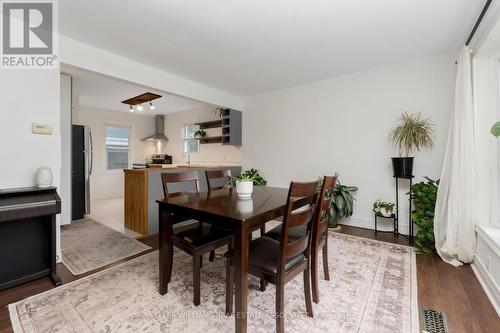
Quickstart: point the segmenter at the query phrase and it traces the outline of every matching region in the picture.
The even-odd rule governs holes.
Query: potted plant
[[[198,130],[194,132],[194,137],[203,137],[207,136],[207,132],[201,129]]]
[[[253,191],[253,185],[262,186],[266,186],[267,182],[259,173],[258,171],[253,168],[244,172],[243,172],[236,176],[231,176],[229,182],[235,184],[238,197],[244,199],[250,198]]]
[[[392,216],[395,205],[394,203],[390,202],[381,201],[380,199],[377,199],[375,203],[373,205],[373,211],[376,213],[381,215],[385,217],[390,217]]]
[[[342,218],[352,216],[353,212],[353,204],[355,199],[354,194],[358,191],[358,187],[354,186],[345,186],[339,182],[335,187],[330,206],[328,219],[330,228],[336,228],[338,223]]]
[[[392,160],[393,171],[395,177],[406,178],[413,176],[413,163],[414,157],[408,156],[415,151],[419,151],[425,148],[432,148],[434,144],[434,126],[429,119],[423,117],[422,113],[412,114],[404,112],[399,119],[399,122],[397,126],[390,134],[388,139],[395,145],[399,153],[399,157],[393,157]]]
[[[425,176],[426,181],[415,184],[411,187],[409,194],[413,200],[414,210],[412,213],[412,221],[417,225],[418,230],[415,236],[415,248],[418,253],[425,254],[432,253],[435,249],[435,241],[433,228],[434,224],[434,214],[436,202],[439,183],[439,180],[435,181]]]
[[[225,111],[229,110],[228,108],[218,107],[217,107],[212,110],[212,113],[220,118],[222,118],[224,114]]]

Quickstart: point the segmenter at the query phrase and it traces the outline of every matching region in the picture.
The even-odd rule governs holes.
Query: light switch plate
[[[52,135],[53,133],[53,126],[49,124],[33,123],[32,126],[32,130],[33,134],[39,134],[48,135]]]

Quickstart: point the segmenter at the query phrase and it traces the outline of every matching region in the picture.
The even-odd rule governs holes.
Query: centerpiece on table
[[[239,198],[244,199],[249,199],[253,191],[253,185],[261,186],[265,186],[268,182],[259,174],[258,170],[252,168],[252,169],[243,172],[236,176],[231,176],[229,181],[231,184],[235,184],[237,194]]]

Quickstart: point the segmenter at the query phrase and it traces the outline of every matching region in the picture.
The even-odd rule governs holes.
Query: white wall
[[[59,81],[59,72],[55,70],[0,70],[0,91],[2,91],[2,99],[0,113],[0,188],[31,186],[35,185],[35,172],[39,166],[49,166],[52,170],[54,178],[53,185],[59,187],[60,181],[61,155],[61,149],[59,99],[60,90]],[[51,135],[36,135],[32,133],[31,127],[34,122],[51,124],[55,132]],[[57,248],[59,254],[59,226],[57,232]]]
[[[424,176],[439,178],[443,159],[450,115],[452,110],[454,83],[456,69],[453,55],[440,55],[311,83],[245,99],[243,117],[243,145],[242,152],[244,168],[259,168],[273,186],[288,187],[290,180],[311,180],[321,175],[331,175],[338,171],[341,183],[360,186],[353,217],[344,223],[373,228],[372,203],[377,199],[395,201],[395,196],[390,157],[396,153],[386,140],[390,131],[395,125],[397,117],[405,110],[412,112],[422,111],[436,126],[436,144],[433,150],[416,154],[414,172],[418,181]],[[408,184],[403,184],[400,194],[400,200],[406,200],[404,193],[408,190]],[[407,200],[401,204],[402,214],[407,214]],[[407,219],[401,219],[401,230],[405,232]]]
[[[166,127],[165,132],[170,141],[166,145],[165,151],[173,157],[174,162],[186,162],[188,157],[183,154],[183,141],[182,143],[184,125],[189,123],[206,121],[219,119],[217,115],[213,113],[210,106],[174,113],[166,116]],[[200,144],[200,148],[198,153],[191,154],[191,163],[197,163],[201,162],[223,164],[241,164],[241,151],[240,147],[224,145],[217,143],[213,144]],[[206,130],[208,136],[216,136],[221,135],[221,128]]]
[[[123,56],[109,52],[67,37],[60,34],[59,42],[60,54],[60,59],[62,63],[128,81],[194,99],[213,104],[240,109],[242,103],[241,99],[226,93],[180,77],[172,74],[123,57]]]
[[[99,109],[80,105],[73,113],[73,124],[82,125],[89,125],[92,131],[94,143],[94,164],[93,173],[91,177],[91,200],[107,198],[123,197],[124,177],[123,170],[106,170],[105,129],[106,125],[114,125],[127,126],[131,128],[131,163],[144,163],[155,151],[155,147],[153,143],[139,141],[143,138],[153,133],[155,128],[154,123],[154,117],[117,111]]]
[[[71,187],[72,151],[72,129],[71,125],[72,109],[72,78],[68,75],[60,74],[60,120],[61,142],[61,173],[60,194],[62,202],[61,203],[61,225],[70,224],[72,219],[72,194]]]

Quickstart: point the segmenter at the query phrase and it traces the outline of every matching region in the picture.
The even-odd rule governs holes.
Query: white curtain
[[[476,206],[475,201],[476,195],[475,164],[474,108],[472,82],[472,62],[470,49],[465,46],[460,52],[458,62],[455,89],[455,105],[450,124],[446,151],[437,198],[434,225],[434,231],[437,251],[443,260],[455,266],[471,262],[475,251],[475,226],[473,213]]]

